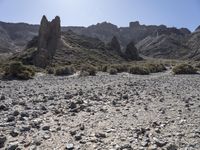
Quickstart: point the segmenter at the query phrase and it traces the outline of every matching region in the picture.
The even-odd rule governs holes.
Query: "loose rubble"
[[[87,77],[70,76],[68,77],[57,77],[50,75],[37,76],[33,79],[28,81],[0,81],[0,148],[9,150],[18,149],[41,149],[86,150],[160,150],[198,150],[200,146],[200,75],[181,75],[175,76],[168,71],[163,73],[158,73],[145,76],[133,75],[127,73],[123,73],[113,76],[106,73],[98,73],[97,76]]]

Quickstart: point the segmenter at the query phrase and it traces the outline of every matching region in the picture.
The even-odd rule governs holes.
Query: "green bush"
[[[129,71],[129,66],[127,65],[112,65],[111,67],[116,69],[118,73],[127,72]]]
[[[60,67],[56,68],[55,73],[56,76],[65,76],[72,75],[75,71],[75,69],[71,66],[67,66],[63,67]]]
[[[55,73],[55,69],[53,68],[47,68],[46,71],[48,74],[54,74]]]
[[[196,63],[198,64],[195,64],[195,66],[199,71],[200,69],[200,63]]]
[[[166,71],[167,70],[165,66],[162,64],[146,64],[145,66],[149,71],[150,73],[154,73]]]
[[[146,67],[140,66],[131,66],[129,69],[129,73],[133,74],[144,75],[148,75],[150,73],[148,69]]]
[[[190,65],[186,64],[181,64],[176,66],[171,70],[175,73],[173,74],[196,74],[197,73],[197,69]]]
[[[114,68],[110,68],[109,70],[109,74],[112,75],[117,75],[118,71]]]
[[[6,79],[14,79],[27,80],[33,78],[33,77],[35,74],[35,72],[31,67],[25,66],[20,62],[11,62],[11,63],[7,65],[9,66],[5,68],[4,71],[5,72],[3,76]]]
[[[100,71],[105,72],[107,72],[109,67],[107,65],[103,65],[105,66],[102,66]]]
[[[80,73],[80,77],[81,75],[86,76],[95,76],[97,71],[97,69],[93,66],[89,65],[85,65],[83,66],[82,67]]]

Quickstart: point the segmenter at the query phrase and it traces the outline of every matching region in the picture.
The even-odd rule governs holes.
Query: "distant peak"
[[[140,26],[140,25],[139,21],[134,21],[136,22],[130,22],[129,25],[130,28],[135,28]]]

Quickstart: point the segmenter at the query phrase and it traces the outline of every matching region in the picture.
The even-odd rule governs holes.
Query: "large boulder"
[[[124,55],[127,60],[141,60],[142,59],[139,55],[138,50],[135,46],[135,43],[134,42],[130,42],[127,46],[125,52],[125,54]]]
[[[49,64],[53,57],[55,53],[57,48],[58,48],[61,37],[61,32],[60,19],[57,15],[50,23],[44,15],[41,21],[39,32],[38,41],[37,39],[38,47],[37,45],[38,50],[34,60],[34,63],[36,66],[44,68],[45,67]]]

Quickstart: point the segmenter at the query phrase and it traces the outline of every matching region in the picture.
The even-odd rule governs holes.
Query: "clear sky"
[[[0,0],[0,21],[11,22],[25,22],[33,24],[39,24],[41,18],[44,14],[50,19],[57,15],[61,16],[62,25],[67,26],[86,26],[100,22],[106,21],[115,24],[119,26],[128,26],[129,22],[134,21],[140,21],[141,24],[153,25],[157,25],[164,24],[171,27],[174,26],[179,28],[182,27],[186,27],[193,31],[200,23],[200,0]]]

